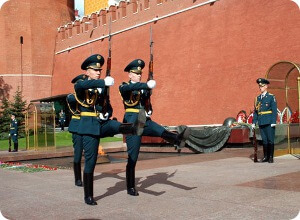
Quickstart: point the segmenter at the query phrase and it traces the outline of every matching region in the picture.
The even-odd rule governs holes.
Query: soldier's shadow
[[[141,181],[142,178],[136,178],[136,189],[140,192],[141,192],[155,196],[159,196],[165,193],[167,191],[161,191],[159,192],[148,189],[150,187],[156,184],[163,184],[168,185],[184,190],[191,190],[196,188],[198,187],[191,187],[181,184],[170,181],[169,178],[173,177],[177,171],[177,170],[170,174],[166,172],[161,172],[148,176],[143,180]],[[122,181],[117,182],[114,186],[107,188],[107,191],[103,194],[94,198],[96,201],[115,194],[126,190],[126,178],[119,175],[122,171],[120,170],[116,172],[104,173],[94,177],[94,180],[97,180],[105,178],[115,178],[120,180]]]

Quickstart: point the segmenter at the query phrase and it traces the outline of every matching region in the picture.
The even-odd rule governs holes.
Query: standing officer
[[[59,122],[61,127],[61,131],[64,131],[64,127],[66,119],[66,118],[65,114],[63,110],[61,110],[61,112],[59,114]]]
[[[138,119],[138,113],[143,112],[145,113],[145,104],[149,99],[151,95],[151,90],[155,88],[156,84],[156,80],[150,80],[146,83],[141,83],[142,71],[145,65],[144,61],[140,59],[136,59],[129,63],[123,71],[128,72],[129,82],[124,82],[120,85],[119,90],[122,97],[125,109],[125,113],[124,117],[123,122],[128,123],[135,123]],[[135,168],[138,157],[139,152],[141,143],[141,136],[154,136],[161,137],[171,143],[177,146],[183,147],[185,143],[185,138],[187,138],[190,132],[189,128],[184,130],[182,133],[178,134],[173,133],[166,130],[165,128],[153,121],[152,121],[150,117],[152,113],[152,109],[151,105],[149,109],[146,113],[147,118],[142,135],[127,135],[126,139],[128,158],[128,162],[126,168],[126,172],[127,194],[134,196],[138,196],[139,194],[135,188]]]
[[[11,115],[10,132],[9,134],[10,136],[13,141],[14,145],[14,150],[11,152],[18,152],[18,123],[16,119],[14,114]]]
[[[76,100],[74,94],[69,94],[66,99],[69,109],[72,114],[72,118],[69,124],[69,125],[68,129],[71,134],[72,132],[72,139],[74,151],[73,167],[75,180],[75,185],[78,186],[82,186],[81,169],[81,161],[83,149],[82,136],[79,134],[77,132],[80,119],[80,114],[78,102]],[[72,80],[72,83],[76,83],[80,78],[82,81],[85,77],[84,73],[83,74],[76,77]]]
[[[122,124],[115,120],[110,120],[113,110],[108,99],[104,102],[106,86],[107,87],[114,85],[114,79],[108,75],[104,80],[100,79],[101,73],[101,68],[104,63],[104,58],[99,54],[94,54],[86,59],[81,65],[81,69],[85,71],[85,78],[77,80],[74,86],[75,90],[75,96],[76,100],[79,104],[80,118],[77,133],[82,136],[82,140],[85,160],[83,180],[84,190],[84,201],[89,205],[97,205],[97,204],[93,197],[93,175],[98,153],[98,149],[100,138],[111,136],[119,133],[128,134],[134,134],[138,131],[137,127],[137,123],[133,124]],[[106,104],[105,108],[107,112],[103,112],[104,107],[104,103]]]
[[[254,128],[257,121],[259,126],[263,144],[264,158],[260,162],[266,162],[273,163],[274,149],[275,128],[276,124],[277,116],[277,105],[275,95],[267,92],[269,81],[263,78],[258,78],[256,82],[258,83],[260,91],[260,95],[256,97],[255,101],[252,127]]]

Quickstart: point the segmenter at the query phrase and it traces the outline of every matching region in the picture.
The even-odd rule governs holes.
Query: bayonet
[[[150,26],[150,53],[149,70],[148,77],[147,81],[152,80],[153,80],[153,45],[154,41],[153,43],[152,32],[152,26]],[[152,92],[152,90],[150,90],[149,93],[150,93],[149,96],[145,101],[145,109],[147,113],[150,111],[152,111],[152,107],[151,103],[150,96]]]
[[[111,76],[111,27],[112,21],[110,16],[109,28],[108,43],[108,55],[107,62],[106,77],[109,76]],[[104,92],[104,99],[102,109],[102,113],[103,115],[107,113],[108,109],[109,100],[110,88],[106,86]]]

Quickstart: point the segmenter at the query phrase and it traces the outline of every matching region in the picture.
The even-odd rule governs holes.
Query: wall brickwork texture
[[[108,11],[103,10],[69,23],[71,16],[68,12],[67,0],[63,1],[11,0],[3,5],[0,12],[0,47],[6,49],[0,51],[1,59],[0,74],[20,74],[20,51],[19,36],[24,35],[23,73],[36,75],[33,77],[24,77],[25,96],[32,99],[74,92],[73,86],[70,82],[73,77],[84,72],[80,68],[82,61],[91,54],[99,53],[106,57],[108,53],[108,34],[110,17],[112,21],[112,75],[115,79],[115,85],[111,90],[111,101],[114,108],[114,115],[121,121],[124,111],[118,89],[121,82],[129,80],[123,69],[132,59],[140,58],[149,63],[149,30],[152,25],[154,45],[154,77],[158,85],[153,91],[152,101],[154,110],[153,120],[164,125],[197,124],[207,124],[222,123],[226,117],[235,116],[242,108],[248,112],[253,108],[254,97],[258,94],[256,79],[264,76],[271,65],[281,60],[287,60],[300,63],[300,45],[298,41],[300,34],[300,15],[298,6],[290,0],[277,0],[267,1],[255,0],[247,1],[233,0],[229,1],[221,0],[208,4],[203,4],[206,0],[137,0],[123,1],[117,6],[110,6]],[[12,85],[14,89],[20,84],[20,78],[13,76],[6,76],[5,81]],[[147,77],[147,65],[143,75],[143,82]],[[15,14],[22,15],[20,19],[14,19]]]
[[[10,0],[3,4],[0,10],[0,57],[0,71],[1,83],[9,85],[8,98],[12,98],[17,88],[23,87],[23,97],[28,101],[39,98],[51,96],[51,82],[53,71],[53,64],[56,41],[57,29],[62,23],[71,22],[74,18],[74,0]],[[21,36],[23,37],[23,45],[20,41]],[[0,95],[8,93],[1,91]],[[3,91],[3,87],[1,84],[0,87]]]
[[[115,85],[111,90],[111,97],[115,116],[121,120],[124,112],[118,88],[122,81],[128,81],[127,74],[123,72],[124,67],[133,59],[140,58],[149,63],[149,26],[153,27],[154,53],[154,77],[157,82],[157,86],[153,91],[152,101],[154,109],[153,119],[164,125],[197,124],[203,124],[222,123],[224,119],[231,116],[235,117],[239,110],[243,109],[249,112],[253,107],[254,98],[259,92],[255,82],[258,77],[264,77],[269,67],[280,60],[288,60],[300,63],[300,46],[297,42],[300,34],[300,15],[298,6],[293,1],[285,0],[261,1],[260,0],[246,1],[233,0],[229,1],[218,1],[213,4],[207,4],[200,7],[196,6],[206,1],[193,1],[185,0],[141,1],[131,0],[130,3],[121,2],[119,6],[111,6],[108,11],[101,10],[77,23],[74,29],[80,30],[78,34],[71,37],[62,39],[62,35],[65,31],[62,27],[58,33],[53,81],[53,95],[65,93],[73,91],[73,86],[67,83],[76,75],[82,73],[80,66],[83,60],[91,54],[98,53],[107,56],[108,38],[107,40],[109,17],[112,17],[112,75],[115,79]],[[172,13],[194,6],[195,8],[184,12],[169,16]],[[143,81],[147,79],[147,66],[144,72]],[[63,74],[66,81],[57,83]],[[82,21],[90,21],[93,25],[86,25]]]

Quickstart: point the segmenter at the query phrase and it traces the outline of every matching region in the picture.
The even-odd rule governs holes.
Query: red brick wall
[[[0,12],[0,44],[1,48],[0,53],[1,58],[0,65],[0,74],[3,78],[4,83],[12,87],[9,92],[9,98],[12,98],[18,86],[21,88],[21,80],[23,79],[23,92],[24,98],[28,101],[39,98],[46,97],[51,95],[51,79],[52,75],[54,54],[56,41],[57,27],[62,23],[68,22],[74,19],[74,0],[10,0],[2,5]],[[20,36],[23,36],[24,42],[22,46],[22,61],[21,58],[21,51]],[[22,63],[22,71],[21,70],[21,61]],[[23,77],[21,75],[23,71]]]
[[[152,23],[154,43],[154,77],[157,82],[157,86],[153,92],[152,100],[154,109],[153,119],[159,123],[166,125],[222,123],[225,117],[234,116],[242,109],[248,111],[253,108],[253,101],[258,92],[255,80],[259,77],[264,77],[267,70],[272,64],[281,60],[288,60],[300,63],[299,57],[300,45],[298,41],[300,34],[300,15],[298,6],[290,0],[283,0],[263,1],[259,0],[245,1],[234,0],[228,1],[220,0],[213,4],[200,7]],[[75,76],[81,73],[80,66],[83,60],[91,54],[99,53],[107,57],[107,38],[60,53],[64,49],[95,39],[108,34],[107,25],[103,25],[101,16],[106,11],[102,11],[96,17],[98,26],[92,31],[92,25],[88,25],[89,31],[75,35],[74,29],[72,38],[61,40],[61,33],[58,34],[54,72],[52,84],[52,96],[73,91],[73,87],[69,82]],[[121,120],[124,112],[118,91],[118,87],[121,82],[127,80],[127,74],[123,72],[124,67],[133,59],[140,58],[149,61],[149,24],[112,36],[112,75],[115,79],[115,85],[111,90],[111,97],[115,115]],[[198,4],[205,1],[179,0],[165,1],[160,5],[156,5],[156,0],[150,0],[150,8],[145,10],[143,6],[144,1],[138,4],[138,13],[132,14],[133,4],[122,3],[119,7],[111,7],[110,12],[115,10],[117,20],[113,22],[112,29],[113,33],[154,18]],[[126,7],[126,19],[121,16],[124,12],[122,7]],[[142,79],[146,80],[147,68]]]

